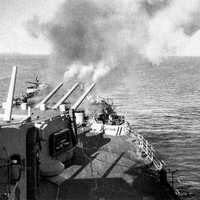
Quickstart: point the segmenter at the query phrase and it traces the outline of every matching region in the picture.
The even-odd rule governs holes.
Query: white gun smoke
[[[95,81],[103,77],[110,72],[114,73],[119,69],[134,65],[134,56],[146,58],[150,62],[154,64],[159,64],[163,58],[173,55],[180,55],[182,51],[193,36],[193,34],[199,30],[200,8],[200,0],[192,0],[188,1],[180,0],[114,0],[110,1],[104,0],[66,0],[60,7],[53,20],[47,23],[40,23],[37,17],[27,23],[27,28],[32,36],[36,37],[40,34],[45,35],[52,45],[53,50],[52,55],[53,60],[52,65],[61,67],[55,67],[55,72],[59,71],[63,74],[65,71],[65,77],[67,80],[73,77],[80,79],[91,78]]]

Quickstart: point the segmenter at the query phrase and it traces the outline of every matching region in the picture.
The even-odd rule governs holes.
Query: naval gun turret
[[[68,97],[72,94],[74,90],[78,88],[79,83],[76,83],[53,107],[47,106],[48,102],[62,86],[62,82],[54,89],[38,104],[33,108],[27,107],[26,102],[20,107],[13,106],[13,99],[15,90],[17,70],[17,66],[13,68],[7,100],[4,104],[2,112],[5,112],[0,115],[0,173],[1,177],[0,186],[0,199],[24,199],[33,200],[37,199],[40,181],[41,177],[48,177],[58,175],[70,162],[73,157],[75,148],[77,144],[77,137],[76,122],[74,113],[78,107],[94,87],[94,84],[84,93],[72,107],[67,110],[62,106]]]

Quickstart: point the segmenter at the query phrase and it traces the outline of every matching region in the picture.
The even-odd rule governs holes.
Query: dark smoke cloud
[[[47,23],[40,23],[37,17],[27,23],[27,28],[31,35],[37,38],[39,34],[45,35],[52,45],[52,49],[51,64],[55,72],[62,74],[66,71],[65,76],[66,79],[73,77],[80,79],[89,78],[95,81],[104,76],[110,72],[115,73],[125,71],[130,66],[135,64],[135,58],[139,56],[146,58],[151,62],[155,63],[159,63],[162,58],[169,55],[174,54],[180,49],[181,44],[187,42],[189,38],[188,31],[191,33],[193,27],[199,27],[193,23],[193,19],[199,17],[198,9],[200,4],[199,0],[191,0],[190,4],[181,0],[115,0],[111,1],[101,0],[66,0],[55,15],[54,19]]]
[[[59,58],[64,60],[67,65],[71,64],[75,61],[78,61],[84,64],[94,63],[102,59],[103,57],[105,46],[105,39],[99,32],[101,27],[99,27],[96,20],[101,18],[103,19],[106,14],[105,11],[99,8],[93,3],[90,1],[85,0],[83,1],[67,1],[62,7],[57,16],[56,24],[48,23],[48,37],[53,44],[55,52]]]

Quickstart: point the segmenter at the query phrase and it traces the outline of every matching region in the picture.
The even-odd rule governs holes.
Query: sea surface
[[[131,72],[126,78],[122,78],[114,89],[106,90],[101,95],[111,98],[115,105],[118,112],[125,115],[128,120],[132,125],[136,132],[141,134],[153,144],[167,164],[167,168],[172,171],[177,170],[175,174],[175,187],[183,188],[183,190],[188,191],[194,196],[184,199],[192,199],[196,200],[200,199],[200,58],[184,57],[185,58],[170,57],[163,62],[158,66],[144,62],[138,63],[131,68]],[[32,80],[38,75],[43,74],[44,70],[48,69],[48,56],[5,56],[0,56],[0,102],[4,102],[7,94],[9,79],[13,64],[19,66],[17,84],[17,93],[20,93],[26,86],[25,81]],[[170,181],[170,172],[168,175]]]

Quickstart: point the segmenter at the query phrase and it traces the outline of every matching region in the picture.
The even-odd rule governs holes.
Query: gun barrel
[[[73,86],[59,101],[51,108],[53,109],[57,109],[65,100],[66,102],[66,100],[72,93],[79,85],[79,83],[77,83],[74,85]]]
[[[95,86],[95,83],[93,83],[85,92],[78,100],[71,108],[72,110],[76,110],[87,96],[90,92]]]
[[[36,108],[43,104],[47,103],[50,98],[52,98],[53,95],[63,86],[63,82],[62,82],[58,84],[57,87],[52,90],[41,102],[36,105]]]
[[[15,90],[16,80],[17,70],[17,66],[13,66],[11,78],[10,80],[10,84],[7,98],[5,111],[4,116],[4,121],[10,121],[11,119],[12,113],[13,99]]]

